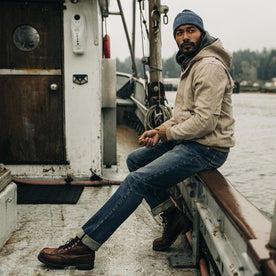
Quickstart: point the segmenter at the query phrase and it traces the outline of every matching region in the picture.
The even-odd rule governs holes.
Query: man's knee
[[[144,194],[144,189],[145,183],[139,172],[135,171],[132,172],[131,171],[121,185],[124,184],[128,186],[131,190],[139,194]]]
[[[131,172],[135,170],[135,161],[133,152],[131,153],[127,156],[126,163],[129,170]]]
[[[132,152],[127,156],[126,163],[130,172],[134,171],[138,169],[144,165],[142,164],[140,164],[141,157],[141,153],[140,149],[137,149]]]

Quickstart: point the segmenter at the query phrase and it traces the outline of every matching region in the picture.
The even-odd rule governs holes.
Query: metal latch
[[[80,85],[82,85],[88,83],[88,75],[86,74],[74,74],[73,77],[73,83]]]

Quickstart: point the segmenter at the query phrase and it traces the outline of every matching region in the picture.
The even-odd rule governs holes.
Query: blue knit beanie
[[[173,25],[173,34],[175,38],[176,29],[182,25],[187,25],[185,24],[194,25],[197,27],[203,32],[205,33],[206,32],[204,28],[203,22],[200,16],[199,16],[191,10],[185,9],[176,16]]]

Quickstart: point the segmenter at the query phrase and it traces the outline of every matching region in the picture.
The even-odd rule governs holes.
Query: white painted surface
[[[116,108],[116,60],[112,59],[103,59],[102,62],[102,107],[105,108]]]
[[[1,249],[8,239],[16,227],[17,215],[17,187],[14,183],[10,183],[10,184],[6,186],[4,190],[1,191],[0,196],[0,249]]]
[[[92,1],[84,0],[72,5],[71,1],[64,1],[67,8],[64,12],[64,56],[65,90],[65,114],[66,144],[67,158],[70,163],[70,168],[73,174],[79,176],[85,176],[90,175],[90,168],[99,172],[101,171],[101,163],[102,159],[101,152],[101,144],[102,140],[101,133],[101,46],[94,44],[94,35],[96,31],[93,28],[92,20],[95,9],[98,10],[98,20],[100,20],[98,2],[95,0]],[[85,52],[81,55],[77,55],[73,53],[71,38],[71,24],[72,16],[78,13],[82,14],[86,17],[87,45]],[[88,74],[88,84],[78,85],[72,82],[73,74]]]

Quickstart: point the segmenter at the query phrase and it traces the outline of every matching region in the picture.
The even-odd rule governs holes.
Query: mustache
[[[189,41],[190,42],[186,41],[188,42],[183,42],[180,46],[181,48],[187,46],[185,45],[194,46],[196,45],[194,43]]]

